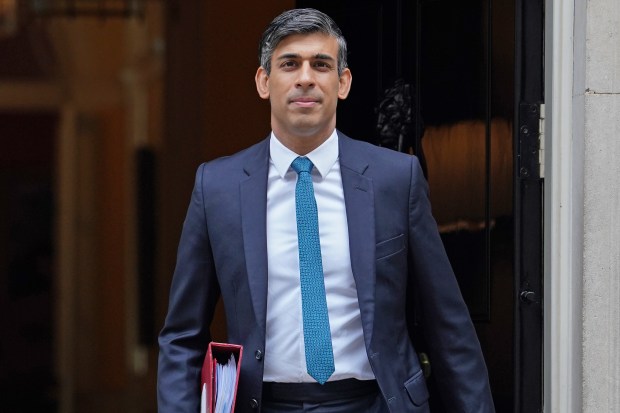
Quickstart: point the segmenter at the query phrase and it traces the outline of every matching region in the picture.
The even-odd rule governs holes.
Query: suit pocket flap
[[[407,381],[406,381],[404,385],[409,396],[414,405],[418,406],[422,405],[428,401],[429,395],[425,380],[423,376],[422,369],[411,378]]]
[[[405,235],[401,234],[393,238],[380,242],[376,246],[376,259],[380,259],[399,252],[405,248],[405,241],[404,236]]]

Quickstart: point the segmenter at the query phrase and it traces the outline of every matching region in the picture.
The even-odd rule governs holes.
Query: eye
[[[314,67],[321,71],[327,71],[331,70],[332,66],[328,62],[319,60],[317,61],[315,61],[313,65]]]
[[[286,60],[281,63],[280,67],[286,70],[289,69],[291,69],[297,67],[297,62],[292,60]]]

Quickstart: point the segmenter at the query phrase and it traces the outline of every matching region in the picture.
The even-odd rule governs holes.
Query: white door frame
[[[583,88],[578,87],[584,83],[585,15],[585,0],[548,0],[546,6],[545,82],[546,88],[545,161],[546,167],[544,220],[545,248],[545,282],[544,383],[544,413],[579,413],[582,407],[582,291],[583,269],[583,219],[584,103]]]

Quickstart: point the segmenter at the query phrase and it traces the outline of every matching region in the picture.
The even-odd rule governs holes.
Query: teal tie
[[[317,208],[311,175],[313,164],[308,158],[298,157],[292,163],[292,168],[297,172],[298,176],[295,193],[299,251],[300,273],[304,339],[307,371],[317,382],[324,384],[334,372],[334,362],[327,306],[320,246]]]

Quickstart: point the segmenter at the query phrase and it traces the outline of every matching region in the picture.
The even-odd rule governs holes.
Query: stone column
[[[591,0],[586,2],[585,59],[585,107],[584,220],[583,304],[583,413],[620,412],[620,2],[616,0]]]

